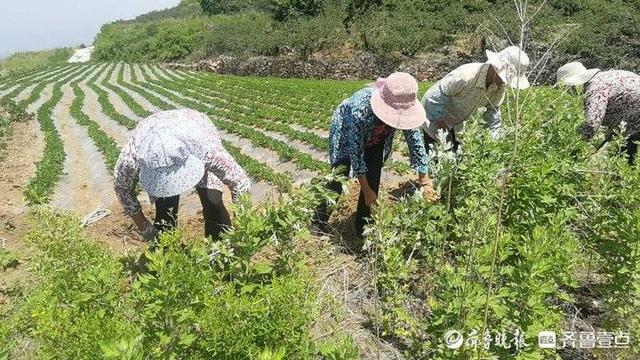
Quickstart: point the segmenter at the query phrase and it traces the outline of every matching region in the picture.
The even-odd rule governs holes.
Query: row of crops
[[[470,121],[463,136],[463,154],[445,152],[446,144],[433,150],[432,173],[442,200],[430,206],[419,197],[381,203],[366,239],[364,255],[359,260],[370,273],[369,296],[374,299],[365,312],[375,338],[389,340],[409,358],[501,358],[542,359],[562,357],[637,358],[640,329],[640,173],[618,156],[619,140],[595,154],[592,145],[581,140],[575,130],[583,118],[580,98],[550,88],[531,89],[517,100],[510,97],[504,110],[506,137],[494,142],[477,119]],[[297,191],[293,185],[327,170],[327,131],[334,106],[366,83],[224,76],[136,64],[91,63],[34,71],[1,81],[0,93],[5,103],[20,111],[46,96],[34,115],[44,135],[45,151],[25,195],[32,204],[47,203],[54,194],[58,180],[63,173],[67,141],[58,130],[52,110],[67,100],[72,121],[82,127],[102,156],[107,169],[111,169],[128,130],[155,110],[189,107],[207,114],[222,134],[225,147],[256,181],[282,193],[293,191],[295,195],[257,215],[247,203],[236,212],[236,231],[216,247],[217,274],[202,264],[203,244],[196,242],[186,254],[174,249],[177,238],[166,239],[169,251],[151,261],[166,278],[150,276],[132,295],[147,311],[135,319],[150,331],[132,329],[115,320],[113,337],[102,352],[119,355],[119,347],[132,351],[151,351],[158,356],[196,357],[237,356],[242,352],[212,353],[223,331],[212,325],[214,316],[223,317],[214,307],[200,307],[202,300],[237,304],[233,294],[256,296],[253,301],[273,301],[277,321],[260,318],[262,330],[246,326],[274,344],[281,340],[265,335],[292,337],[284,331],[287,316],[300,321],[303,316],[280,312],[285,299],[273,296],[291,291],[293,311],[315,308],[304,295],[308,278],[286,278],[306,271],[298,269],[296,247],[316,198],[313,184]],[[89,264],[84,261],[41,264],[46,269],[58,267],[69,270],[60,276],[87,282],[88,291],[95,307],[126,319],[131,309],[114,300],[124,296],[109,275],[117,272],[114,262],[93,246],[89,252],[99,258],[93,276],[109,284],[110,293],[101,295],[94,284],[70,271]],[[53,255],[77,250],[56,239],[79,237],[75,232],[50,234],[37,233],[33,241]],[[248,261],[275,237],[278,257],[273,264],[256,267]],[[303,358],[323,352],[298,337],[286,346],[288,358]],[[395,160],[386,167],[394,175],[408,174],[405,148],[397,145]],[[331,359],[355,358],[349,337],[332,348]],[[171,305],[162,309],[145,289],[163,294],[167,287],[185,300],[163,299]],[[538,346],[539,331],[554,331],[558,337],[557,349],[543,349]],[[278,351],[265,345],[251,350],[276,360]],[[462,343],[445,344],[444,338],[453,331],[465,338]],[[48,222],[68,224],[70,220],[45,213]],[[88,333],[99,336],[98,318],[94,318]],[[188,270],[182,275],[177,267],[163,268],[169,260]],[[41,315],[39,329],[56,322]],[[306,318],[295,328],[304,332],[312,319]],[[50,276],[51,284],[63,287],[64,281]],[[162,326],[176,321],[176,333]],[[47,338],[53,346],[63,335]],[[225,288],[224,296],[207,292]],[[41,298],[52,292],[60,289],[45,288]],[[606,335],[616,339],[606,348]],[[84,337],[86,349],[93,339]],[[247,334],[228,333],[241,339]]]
[[[92,64],[79,66],[66,66],[5,80],[0,87],[6,100],[14,100],[23,109],[33,103],[49,89],[53,95],[37,112],[37,118],[46,137],[46,158],[40,163],[38,173],[34,179],[26,198],[32,203],[45,203],[51,198],[57,180],[63,171],[64,141],[56,131],[50,110],[61,101],[61,86],[70,84],[74,96],[70,109],[73,120],[86,128],[89,136],[103,155],[107,167],[111,170],[118,153],[118,145],[124,140],[104,129],[82,109],[89,90],[95,94],[101,112],[118,125],[129,130],[135,127],[136,123],[156,110],[189,107],[207,113],[218,128],[248,142],[256,149],[267,149],[272,156],[265,162],[258,161],[231,140],[225,140],[225,145],[255,180],[267,182],[279,191],[287,190],[300,174],[305,174],[304,178],[327,169],[326,156],[328,150],[327,129],[332,107],[351,91],[361,87],[361,83],[348,84],[332,83],[322,84],[327,88],[318,93],[299,91],[299,85],[271,80],[272,85],[255,86],[260,83],[254,79],[239,81],[224,77],[214,77],[208,74],[173,71],[157,67],[122,64]],[[399,164],[395,167],[399,172],[406,171],[406,167]],[[280,162],[291,163],[291,166],[279,166]]]

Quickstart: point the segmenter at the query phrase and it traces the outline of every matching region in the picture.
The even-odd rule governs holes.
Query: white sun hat
[[[493,65],[501,79],[512,88],[521,90],[529,88],[530,84],[525,74],[526,69],[530,66],[530,60],[526,53],[516,46],[510,46],[499,52],[494,52],[486,49],[487,63]]]
[[[581,85],[591,80],[601,70],[597,68],[592,69],[588,69],[580,62],[571,62],[566,64],[558,69],[556,74],[557,78],[557,83],[561,83],[566,85],[573,86]]]
[[[205,166],[202,160],[203,151],[201,144],[205,143],[197,138],[201,135],[196,131],[190,135],[176,127],[158,125],[145,132],[144,136],[141,140],[138,155],[138,160],[140,168],[139,180],[141,185],[151,196],[161,198],[176,196],[181,194],[198,184],[205,174]]]

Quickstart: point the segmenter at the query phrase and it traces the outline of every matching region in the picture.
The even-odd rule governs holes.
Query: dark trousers
[[[197,188],[198,195],[202,204],[205,223],[205,236],[218,239],[221,233],[231,226],[230,216],[223,202],[221,191],[201,188]],[[180,196],[176,196],[167,198],[159,198],[156,202],[156,214],[155,225],[161,232],[175,228],[177,222],[177,218]]]
[[[381,174],[384,158],[384,141],[379,144],[365,149],[364,153],[364,157],[367,167],[366,179],[369,185],[374,192],[378,194],[379,190]],[[364,194],[361,190],[360,192],[355,220],[356,233],[361,236],[364,231],[364,227],[369,221],[371,215],[371,211],[370,207],[366,205]],[[323,203],[317,208],[313,222],[325,230],[332,211],[329,207],[329,203]],[[326,188],[336,193],[336,198],[342,194],[342,185],[339,181],[328,182]],[[342,166],[341,174],[348,177],[350,171],[351,163],[347,161],[331,166],[335,169]]]
[[[634,163],[638,148],[638,143],[637,143],[640,139],[640,133],[638,134],[630,135],[627,141],[622,148],[621,151],[626,152],[626,153],[628,157],[628,163],[629,165],[633,165]]]
[[[638,145],[637,143],[640,139],[640,132],[629,136],[626,143],[620,148],[621,153],[626,153],[628,158],[628,164],[633,166],[638,149]],[[604,141],[595,149],[600,150],[605,144],[612,140],[614,133],[613,129],[608,129],[606,133]]]
[[[456,137],[454,129],[450,129],[448,132],[447,137],[447,141],[448,141],[452,144],[452,148],[450,150],[457,152],[460,144]],[[429,150],[431,145],[436,146],[437,142],[437,140],[432,138],[427,132],[423,131],[425,146],[425,147],[428,153]]]

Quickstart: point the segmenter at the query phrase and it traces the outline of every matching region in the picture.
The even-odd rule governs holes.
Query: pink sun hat
[[[380,78],[376,81],[375,86],[376,90],[372,96],[371,101],[372,110],[379,119],[386,124],[394,128],[402,130],[409,130],[417,128],[426,121],[426,113],[424,108],[417,99],[418,86],[418,82],[412,75],[402,72],[396,72],[385,78]]]

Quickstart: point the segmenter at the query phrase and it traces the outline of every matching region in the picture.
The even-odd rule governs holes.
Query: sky
[[[82,43],[90,45],[103,24],[120,19],[129,19],[152,10],[164,9],[178,4],[180,0],[0,0],[0,59],[18,51],[40,50],[58,47],[75,46]]]

